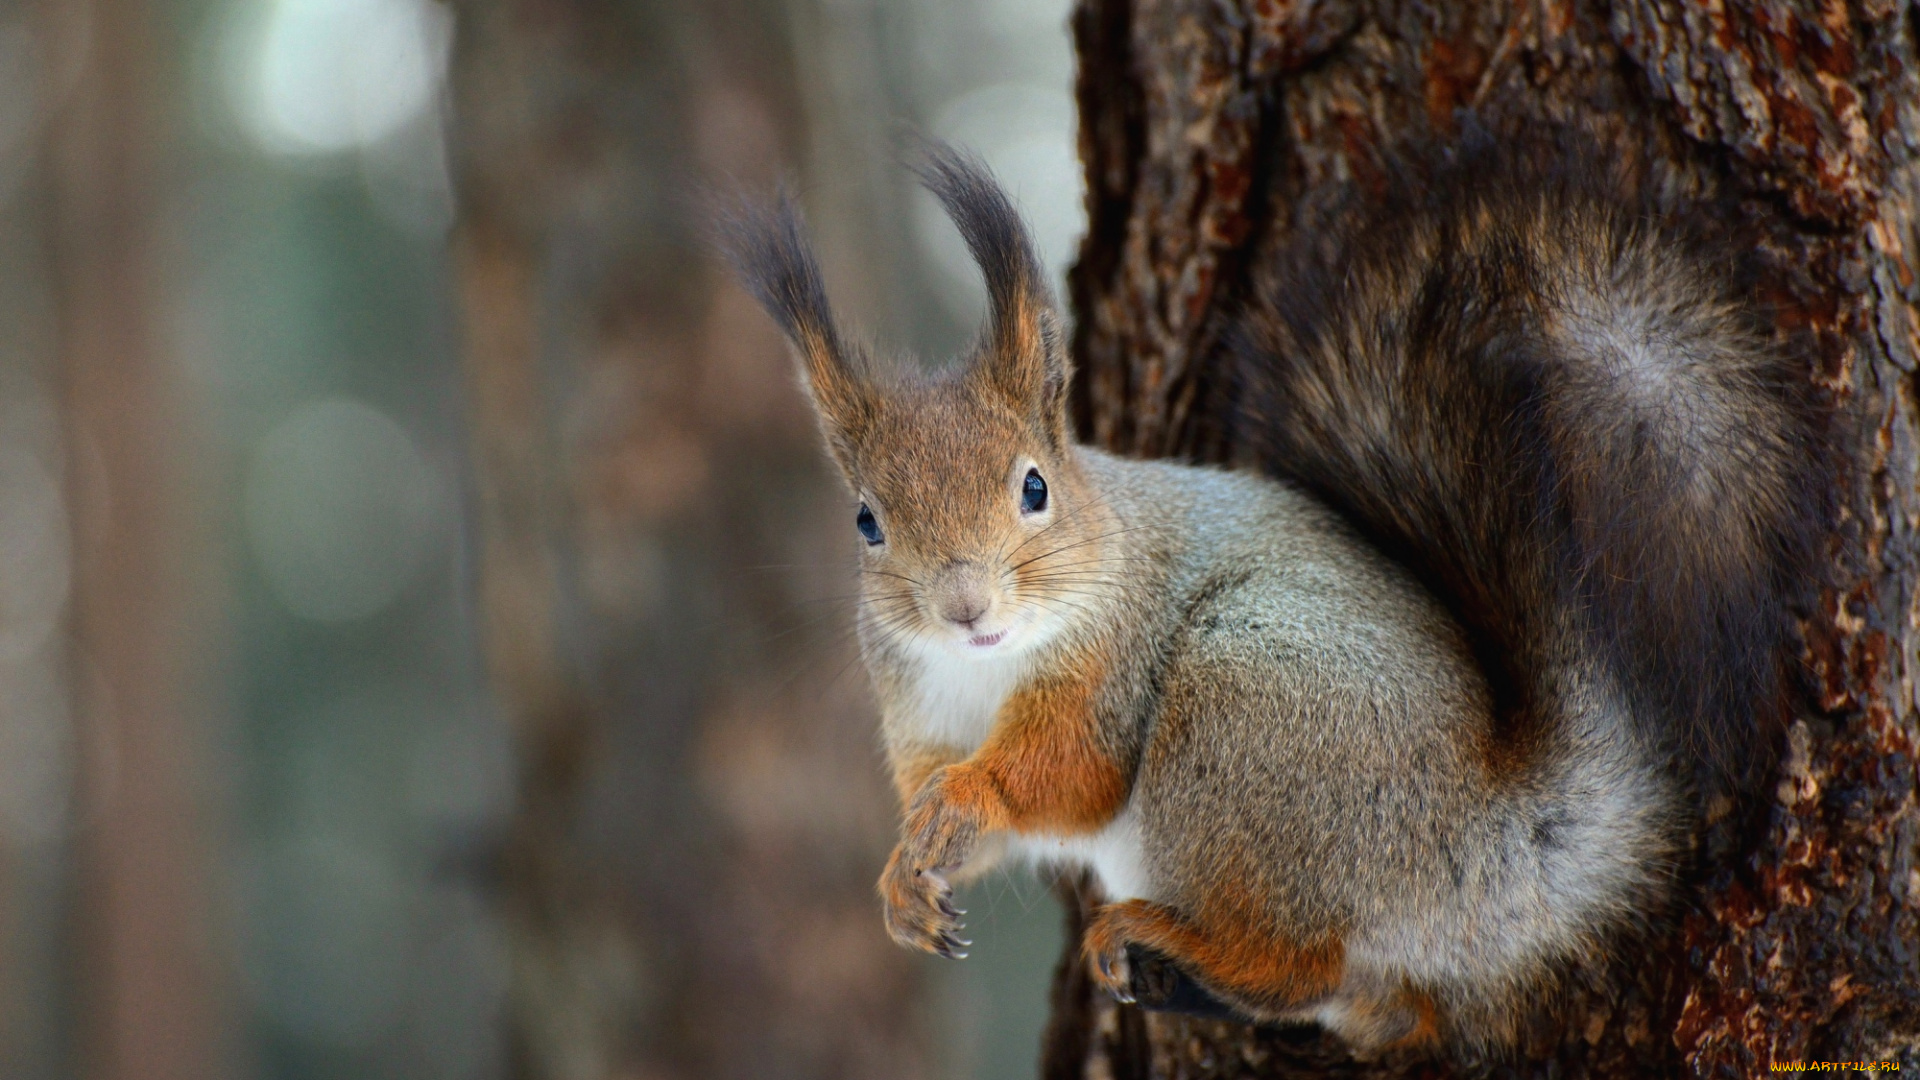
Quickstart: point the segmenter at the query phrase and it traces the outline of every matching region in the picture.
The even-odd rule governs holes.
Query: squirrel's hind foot
[[[1181,1014],[1204,1019],[1222,1019],[1252,1024],[1255,1020],[1216,996],[1178,965],[1153,950],[1131,944],[1124,952],[1131,1001],[1144,1010]]]
[[[1147,1009],[1261,1025],[1316,1023],[1344,1041],[1359,1060],[1370,1060],[1386,1054],[1430,1052],[1441,1044],[1439,1012],[1431,996],[1408,986],[1386,987],[1356,985],[1335,955],[1337,944],[1314,949],[1291,948],[1250,933],[1236,934],[1231,947],[1221,947],[1165,905],[1134,900],[1100,907],[1086,933],[1082,948],[1092,964],[1095,981],[1121,1002]]]

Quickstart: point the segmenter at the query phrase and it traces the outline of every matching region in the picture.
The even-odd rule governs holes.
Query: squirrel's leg
[[[963,756],[949,747],[908,747],[891,748],[894,783],[904,812],[911,812],[914,799],[937,770],[963,761]],[[1008,850],[1006,833],[984,835],[980,845],[968,855],[963,865],[944,875],[947,884],[954,885],[975,879],[997,866]]]
[[[1093,704],[1100,679],[1092,664],[1072,667],[1083,674],[1073,679],[1044,680],[1018,690],[1004,704],[988,739],[971,758],[934,769],[909,804],[901,839],[879,883],[890,934],[902,945],[944,955],[955,955],[966,943],[958,937],[957,911],[950,905],[951,875],[966,863],[986,836],[1002,830],[1072,834],[1098,830],[1124,806],[1130,790],[1131,767],[1109,748],[1115,741],[1104,737]]]
[[[942,747],[912,749],[895,752],[892,764],[893,781],[904,811],[910,811],[914,797],[924,788],[933,774],[942,768],[959,762],[963,758],[958,753]]]
[[[1433,1046],[1439,1039],[1437,1010],[1430,996],[1408,987],[1386,988],[1353,985],[1347,977],[1344,948],[1335,936],[1310,946],[1287,941],[1238,922],[1203,929],[1168,906],[1140,899],[1099,907],[1085,934],[1083,950],[1095,965],[1095,979],[1119,1000],[1132,1004],[1136,998],[1128,958],[1129,948],[1149,950],[1187,973],[1211,993],[1253,1020],[1313,1020],[1321,1023],[1363,1053]]]
[[[1191,974],[1216,994],[1260,1017],[1277,1017],[1329,996],[1341,986],[1345,967],[1344,947],[1336,936],[1313,944],[1285,941],[1248,925],[1201,926],[1165,905],[1138,899],[1102,906],[1096,912],[1083,940],[1083,950],[1095,963],[1096,979],[1121,1001],[1133,1001],[1126,957],[1130,945],[1154,951]]]

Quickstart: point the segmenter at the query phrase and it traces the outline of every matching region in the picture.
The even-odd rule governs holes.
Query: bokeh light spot
[[[66,605],[71,569],[65,504],[59,481],[30,447],[0,441],[0,566],[6,569],[0,573],[0,660],[19,659],[36,652],[52,633]]]
[[[348,1047],[365,1045],[393,1029],[408,995],[415,932],[409,910],[418,902],[382,858],[335,837],[321,836],[262,845],[244,862],[242,884],[256,940],[247,952],[248,988],[262,1012],[284,1028],[310,1041]]]
[[[272,0],[264,19],[254,20],[233,52],[228,73],[229,92],[244,127],[265,150],[286,154],[320,154],[367,148],[399,131],[434,106],[445,71],[451,33],[450,14],[429,0]]]
[[[257,448],[246,484],[245,511],[248,533],[264,574],[280,601],[295,615],[331,624],[367,617],[388,605],[412,578],[444,534],[449,500],[444,483],[401,427],[379,411],[351,400],[325,399],[304,406],[269,432]]]

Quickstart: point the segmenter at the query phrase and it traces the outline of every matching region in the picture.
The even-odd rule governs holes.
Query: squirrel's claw
[[[949,959],[965,959],[968,955],[965,949],[971,946],[972,942],[968,940],[960,938],[952,932],[946,932],[941,935],[939,946],[935,950],[937,954]]]
[[[962,910],[954,904],[947,876],[964,865],[977,840],[979,829],[974,813],[941,800],[937,791],[918,800],[903,828],[903,840],[895,850],[880,881],[887,928],[894,940],[903,946],[954,959],[964,958],[970,942],[960,937]]]
[[[885,907],[885,924],[890,935],[899,945],[951,959],[964,959],[972,942],[958,935],[964,928],[957,917],[964,913],[951,902],[951,887],[939,870],[911,867],[903,851],[897,850],[880,882],[880,891]]]
[[[1132,981],[1130,970],[1123,947],[1111,951],[1101,950],[1094,954],[1096,972],[1095,979],[1115,1000],[1123,1004],[1132,1005],[1138,1003],[1131,989]]]

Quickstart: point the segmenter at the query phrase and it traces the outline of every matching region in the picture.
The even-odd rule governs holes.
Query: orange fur
[[[1069,833],[1097,831],[1124,806],[1129,790],[1129,770],[1103,750],[1092,696],[1101,674],[1100,665],[1090,662],[1079,667],[1075,678],[1044,680],[1017,691],[1004,705],[987,741],[970,759],[931,770],[910,801],[901,849],[910,865],[920,869],[947,869],[962,863],[980,834],[1002,830]],[[932,758],[912,758],[906,768],[924,767]]]
[[[1104,664],[1089,657],[1082,664],[1066,666],[1072,677],[1044,680],[1016,692],[1003,706],[992,735],[973,757],[949,772],[956,784],[955,797],[998,801],[996,826],[1024,832],[1080,833],[1098,830],[1123,807],[1130,790],[1130,770],[1104,750],[1094,705],[1096,689],[1105,675]]]
[[[1429,1052],[1438,1048],[1441,1043],[1438,1006],[1429,994],[1407,985],[1378,997],[1351,989],[1346,995],[1341,1026],[1348,1032],[1363,1034],[1360,1044],[1365,1057],[1398,1052]]]
[[[998,334],[987,362],[979,369],[1016,401],[1037,402],[1044,397],[1044,365],[1032,362],[1044,354],[1046,347],[1043,334],[1045,311],[1023,293],[1010,299],[998,328]]]
[[[959,760],[958,755],[950,751],[938,750],[920,750],[901,754],[892,766],[894,784],[903,807],[910,807],[914,798],[926,785],[931,776],[938,770]]]
[[[1415,1018],[1413,1026],[1406,1034],[1384,1045],[1382,1050],[1427,1050],[1438,1047],[1441,1041],[1439,1025],[1438,1008],[1431,996],[1423,992],[1409,988],[1401,991],[1391,1009],[1412,1014]]]
[[[1263,926],[1245,921],[1211,921],[1196,926],[1167,906],[1140,899],[1101,907],[1088,929],[1082,946],[1087,955],[1096,960],[1098,977],[1120,996],[1128,992],[1123,980],[1125,950],[1132,943],[1162,954],[1215,988],[1252,1001],[1265,1010],[1282,1011],[1330,994],[1339,986],[1345,967],[1344,945],[1335,934],[1310,944],[1283,940]]]
[[[872,409],[867,388],[850,370],[847,357],[840,354],[840,346],[829,327],[802,322],[793,331],[794,346],[800,357],[806,380],[821,415],[828,420],[825,429],[828,450],[843,467],[851,460],[861,433],[870,422]]]

